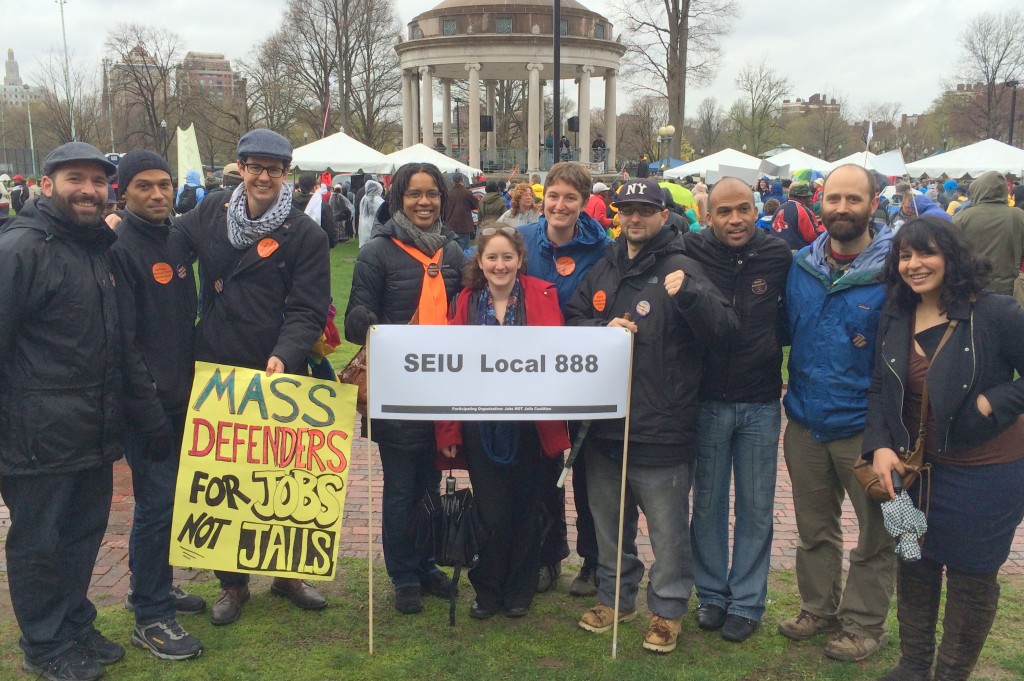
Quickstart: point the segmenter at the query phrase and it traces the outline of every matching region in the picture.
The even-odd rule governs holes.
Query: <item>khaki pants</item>
[[[1013,291],[1013,297],[1024,307],[1024,272],[1020,272],[1014,282]]]
[[[897,560],[893,547],[895,542],[885,529],[880,505],[869,500],[856,481],[851,469],[861,449],[862,435],[824,442],[816,441],[809,430],[789,420],[784,437],[784,453],[791,480],[799,539],[796,557],[796,572],[803,609],[820,617],[838,616],[845,630],[855,634],[877,638],[884,632],[886,618],[894,588]],[[858,545],[850,551],[850,568],[844,589],[842,582],[843,536],[841,524],[842,501],[848,493],[858,520],[859,532]]]

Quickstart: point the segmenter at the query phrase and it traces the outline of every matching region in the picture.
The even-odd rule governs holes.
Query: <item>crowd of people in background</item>
[[[361,346],[374,324],[620,327],[634,335],[629,435],[620,422],[430,422],[381,419],[372,428],[383,469],[383,554],[398,613],[422,612],[424,594],[449,598],[453,583],[411,535],[417,503],[439,484],[442,469],[466,468],[478,500],[481,559],[468,573],[476,595],[468,613],[477,620],[528,617],[535,596],[557,586],[569,548],[565,493],[555,485],[571,443],[583,445],[572,467],[579,567],[568,592],[597,601],[582,611],[577,626],[598,635],[636,617],[640,582],[648,572],[646,650],[674,651],[694,592],[698,627],[737,645],[757,633],[766,611],[780,433],[791,480],[799,539],[796,564],[800,610],[779,623],[778,633],[798,642],[823,636],[826,656],[856,663],[888,644],[886,617],[896,591],[901,659],[885,680],[968,679],[993,624],[999,600],[998,573],[1024,514],[1024,384],[1014,375],[1024,367],[1024,188],[993,171],[966,183],[886,179],[852,164],[810,182],[724,177],[710,187],[694,177],[677,186],[646,177],[595,180],[585,165],[566,160],[523,182],[481,181],[422,163],[408,163],[387,177],[302,174],[290,185],[291,144],[280,134],[258,128],[244,135],[220,178],[190,172],[176,190],[168,162],[153,151],[129,151],[116,167],[93,146],[74,141],[51,152],[38,182],[3,177],[0,242],[0,374],[0,492],[12,515],[6,546],[10,589],[27,670],[52,679],[95,679],[125,651],[98,631],[86,592],[112,496],[112,463],[126,452],[137,499],[131,545],[133,644],[165,660],[193,659],[204,647],[176,618],[207,609],[205,601],[176,587],[167,561],[170,517],[193,361],[209,361],[280,373],[336,377],[319,346],[331,330],[330,248],[355,239],[359,245],[343,327],[346,340]],[[856,481],[852,467],[863,457],[892,498],[906,452],[920,445],[931,470],[907,490],[929,523],[919,556],[898,555],[882,510]],[[209,613],[215,625],[234,624],[251,596],[248,575],[218,570],[220,592]],[[330,601],[304,580],[275,578],[269,589],[305,611],[327,608]],[[850,498],[859,533],[844,581],[841,503]],[[646,566],[636,547],[639,514],[645,515],[655,561]],[[620,478],[628,443],[622,551],[618,556]],[[790,346],[787,387],[782,386],[783,346]],[[945,572],[943,635],[936,634]]]

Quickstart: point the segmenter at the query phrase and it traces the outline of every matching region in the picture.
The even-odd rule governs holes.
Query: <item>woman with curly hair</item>
[[[517,227],[537,222],[541,217],[540,211],[536,209],[532,187],[527,183],[519,183],[510,191],[511,208],[498,218],[498,222]]]
[[[931,466],[907,492],[928,518],[919,561],[899,561],[897,600],[902,655],[898,666],[881,678],[890,681],[931,679],[933,660],[935,681],[969,678],[996,615],[999,597],[998,570],[1008,557],[1015,529],[1024,517],[1024,425],[1024,380],[1014,380],[1014,370],[1024,373],[1024,309],[1011,297],[982,290],[991,264],[972,255],[961,233],[947,221],[933,216],[909,220],[894,237],[883,271],[888,296],[879,325],[879,351],[871,388],[863,450],[880,482],[893,494],[892,472],[906,472],[898,453],[911,452],[921,426],[925,422],[925,463]],[[936,631],[944,568],[947,582],[942,641],[936,658]],[[922,402],[927,410],[922,420]]]

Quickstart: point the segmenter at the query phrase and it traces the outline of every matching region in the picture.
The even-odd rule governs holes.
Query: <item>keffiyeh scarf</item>
[[[241,250],[246,249],[281,226],[291,211],[292,205],[292,191],[289,184],[283,183],[276,203],[259,218],[250,218],[247,214],[247,193],[244,183],[237,187],[232,195],[227,213],[228,238],[234,248]]]

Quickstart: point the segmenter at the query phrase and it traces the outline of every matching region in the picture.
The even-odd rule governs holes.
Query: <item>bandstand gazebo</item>
[[[495,80],[528,80],[527,129],[527,166],[529,171],[539,170],[542,139],[542,78],[552,78],[553,17],[551,0],[447,0],[410,20],[405,38],[396,48],[402,67],[403,147],[420,141],[429,146],[434,146],[433,78],[442,79],[442,143],[451,150],[451,84],[458,80],[468,80],[468,165],[482,168],[480,152],[481,116],[481,80],[483,84],[486,113],[495,119]],[[561,0],[561,78],[578,82],[579,148],[588,153],[591,147],[590,106],[591,77],[604,78],[606,133],[606,167],[615,167],[616,76],[625,47],[613,39],[612,22],[573,0]],[[487,150],[495,150],[497,137],[493,131],[487,133]]]

